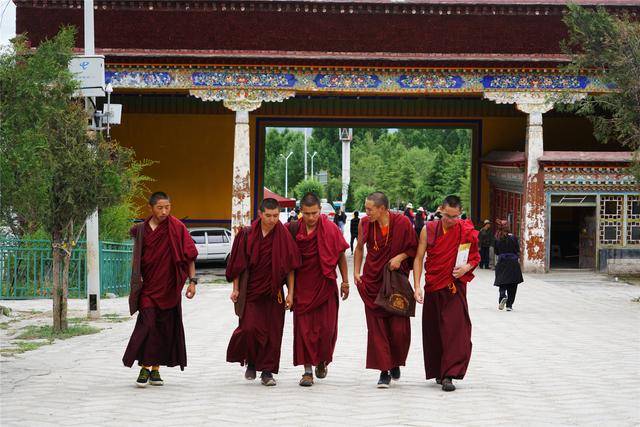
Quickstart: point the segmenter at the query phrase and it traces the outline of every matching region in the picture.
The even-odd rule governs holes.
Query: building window
[[[611,241],[616,241],[617,239],[617,233],[618,227],[614,225],[606,225],[608,226],[604,226],[604,240]]]
[[[600,214],[600,228],[599,233],[600,243],[604,245],[618,245],[622,244],[623,207],[624,205],[624,196],[620,195],[604,195],[600,197],[600,204],[599,208]]]
[[[630,195],[627,198],[627,244],[632,245],[640,245],[640,196]]]
[[[605,206],[604,213],[607,215],[616,215],[618,212],[618,205],[617,201],[607,201],[605,202]]]

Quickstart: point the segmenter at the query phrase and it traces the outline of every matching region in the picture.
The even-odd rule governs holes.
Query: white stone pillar
[[[280,102],[295,95],[294,91],[272,90],[254,90],[248,89],[242,90],[215,89],[217,90],[191,90],[190,94],[205,101],[222,101],[225,107],[235,112],[234,158],[233,163],[232,192],[231,211],[232,239],[236,235],[239,229],[251,224],[251,159],[249,113],[259,108],[264,101]]]
[[[555,103],[572,103],[587,96],[582,93],[571,94],[552,92],[486,92],[484,97],[499,103],[510,103],[515,104],[517,109],[527,114],[527,126],[525,140],[525,158],[526,162],[523,185],[521,237],[522,259],[523,271],[531,273],[542,273],[546,271],[546,208],[543,173],[540,169],[539,160],[544,154],[543,131],[543,114],[552,109]]]
[[[543,133],[543,121],[542,114],[553,108],[553,103],[519,103],[515,106],[521,111],[528,114],[525,141],[525,163],[526,167],[523,186],[522,224],[521,235],[523,250],[522,264],[524,272],[541,273],[545,272],[546,226],[546,208],[544,188],[544,177],[540,170],[539,161],[544,154]]]
[[[250,162],[249,112],[245,110],[238,110],[235,114],[236,119],[235,128],[233,169],[232,196],[232,209],[231,218],[233,235],[235,235],[241,227],[249,225],[251,221],[251,201]]]
[[[345,206],[348,196],[348,190],[350,183],[350,148],[351,140],[343,140],[342,143],[342,205],[343,203],[342,209],[345,210]]]

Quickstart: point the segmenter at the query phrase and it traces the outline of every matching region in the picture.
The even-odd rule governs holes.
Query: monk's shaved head
[[[158,191],[153,193],[150,197],[148,202],[150,206],[154,206],[161,200],[165,200],[170,201],[169,197],[166,193],[161,191]]]
[[[280,208],[279,204],[277,200],[273,198],[266,198],[264,199],[263,199],[260,205],[260,211],[263,212],[268,209],[270,210],[277,209],[279,210]]]
[[[382,192],[373,192],[367,196],[366,200],[371,201],[373,202],[376,207],[380,207],[382,206],[386,208],[387,210],[389,207],[389,201],[387,196]]]
[[[442,204],[442,207],[448,207],[446,206],[453,208],[461,209],[462,207],[461,199],[458,196],[454,195],[448,195],[444,200]]]
[[[319,198],[315,193],[311,192],[309,192],[304,195],[300,202],[301,207],[302,206],[309,206],[307,207],[316,206],[321,207],[321,202]]]

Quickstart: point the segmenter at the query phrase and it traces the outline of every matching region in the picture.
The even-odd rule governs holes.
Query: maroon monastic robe
[[[423,314],[423,348],[426,378],[442,379],[447,377],[455,379],[463,379],[470,360],[472,347],[471,338],[471,324],[466,297],[467,283],[474,278],[472,270],[456,280],[452,274],[456,261],[459,244],[471,243],[468,262],[475,268],[480,261],[477,232],[470,221],[460,221],[445,233],[441,221],[427,223],[428,241],[434,241],[433,245],[427,247],[427,257],[425,263],[425,294]]]
[[[362,238],[367,247],[367,253],[362,276],[362,284],[358,285],[359,292],[364,302],[368,333],[367,357],[366,368],[384,371],[397,367],[405,365],[411,339],[410,321],[408,317],[393,315],[374,303],[383,281],[383,270],[392,258],[402,253],[407,254],[409,258],[402,262],[400,270],[404,274],[408,275],[412,267],[417,247],[417,241],[416,234],[408,218],[403,215],[390,212],[388,237],[382,236],[382,231],[378,222],[371,222],[367,216],[361,220],[362,232]]]
[[[321,215],[315,230],[308,234],[304,220],[297,221],[298,230],[296,236],[296,242],[302,256],[302,265],[296,271],[294,299],[294,365],[317,365],[322,362],[331,363],[337,337],[337,327],[339,298],[336,269],[339,257],[349,247],[338,227],[324,215]]]
[[[131,367],[136,359],[144,366],[163,365],[169,367],[179,365],[183,370],[186,365],[186,350],[181,310],[181,292],[187,277],[189,264],[197,258],[197,249],[185,226],[172,215],[152,230],[149,224],[150,217],[144,223],[144,238],[141,263],[141,269],[143,284],[138,300],[139,314],[123,359],[125,365]],[[133,238],[137,230],[135,226],[131,231]]]
[[[226,272],[227,280],[231,281],[239,276],[244,270],[248,269],[247,295],[245,308],[238,327],[234,330],[227,349],[227,361],[254,365],[256,370],[278,373],[285,312],[284,294],[282,288],[289,272],[299,267],[301,261],[299,251],[292,237],[279,221],[275,227],[267,236],[263,236],[260,221],[256,219],[249,230],[242,229],[235,238]],[[243,245],[246,237],[246,253]]]

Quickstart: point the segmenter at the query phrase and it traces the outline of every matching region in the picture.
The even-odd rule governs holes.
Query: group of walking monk
[[[306,387],[327,376],[337,339],[339,299],[348,299],[350,286],[345,250],[349,247],[338,227],[321,213],[321,202],[317,195],[308,192],[300,201],[302,217],[285,225],[279,221],[280,207],[275,199],[263,199],[257,220],[237,232],[227,265],[226,278],[234,285],[230,295],[240,322],[232,334],[227,351],[227,360],[246,366],[245,379],[255,380],[259,371],[264,386],[276,386],[286,310],[292,310],[294,327],[293,364],[305,367],[299,384]],[[457,196],[446,196],[441,207],[441,221],[427,223],[418,237],[406,216],[389,211],[388,198],[380,191],[367,196],[365,204],[366,216],[360,221],[354,259],[353,279],[365,306],[367,345],[366,368],[381,371],[377,387],[386,388],[399,379],[410,347],[410,318],[386,309],[377,302],[386,268],[407,277],[413,268],[414,283],[413,298],[423,305],[422,329],[426,379],[435,379],[445,392],[456,390],[453,381],[463,379],[471,356],[471,325],[466,298],[466,285],[474,277],[472,272],[480,261],[477,233],[470,221],[460,219],[462,206]],[[135,240],[130,307],[131,314],[140,311],[123,359],[125,365],[131,367],[136,359],[141,368],[136,385],[163,385],[158,366],[186,366],[186,354],[181,312],[181,289],[188,278],[187,299],[196,293],[195,260],[197,252],[185,226],[170,214],[170,199],[165,193],[154,193],[149,200],[152,216],[131,230]],[[424,294],[421,287],[423,263],[425,272]],[[460,258],[462,248],[468,253]]]

